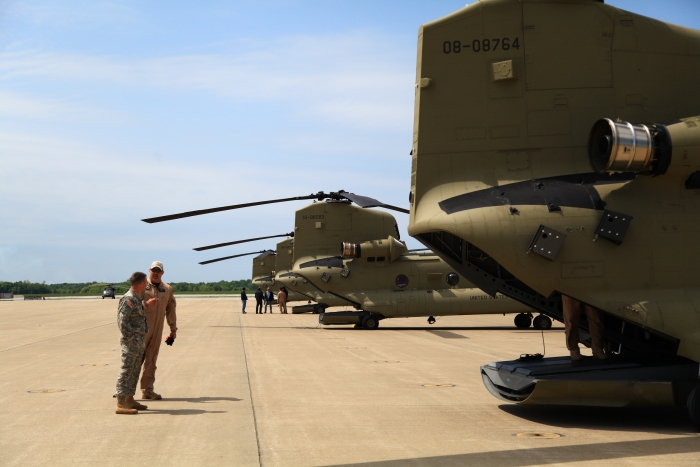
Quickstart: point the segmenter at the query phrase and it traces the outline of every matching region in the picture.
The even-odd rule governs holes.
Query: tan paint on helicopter
[[[362,310],[380,313],[386,317],[429,316],[529,312],[530,309],[513,300],[477,300],[473,297],[485,295],[460,276],[459,286],[453,287],[446,283],[445,277],[454,270],[432,253],[406,253],[406,245],[395,239],[398,235],[396,218],[385,212],[360,208],[347,203],[329,202],[318,202],[298,210],[295,217],[294,260],[293,272],[306,279],[320,293],[330,293],[347,298],[360,305]],[[342,267],[300,267],[305,263],[339,256],[342,242],[358,243],[364,246],[366,252],[371,244],[375,255],[385,255],[387,260],[368,263],[365,257],[342,261],[350,273],[347,278],[340,275]],[[405,289],[396,286],[396,279],[401,273],[409,277],[409,284]],[[327,282],[322,279],[324,272],[331,277]],[[315,227],[317,222],[324,223],[322,228]]]
[[[635,217],[622,245],[592,238],[603,211],[562,206],[560,212],[549,212],[545,206],[517,205],[518,215],[510,215],[508,206],[487,207],[446,215],[437,203],[464,193],[536,178],[591,172],[587,152],[588,134],[597,119],[608,118],[638,123],[666,123],[700,114],[700,90],[695,83],[700,73],[700,32],[650,19],[590,0],[481,0],[445,17],[422,26],[419,31],[411,184],[412,200],[408,234],[448,231],[479,247],[526,284],[547,297],[555,289],[624,318],[680,339],[679,354],[700,361],[700,291],[697,272],[700,256],[696,244],[700,226],[700,194],[683,186],[688,176],[699,168],[700,150],[697,121],[691,118],[669,127],[673,148],[673,162],[666,174],[654,178],[642,175],[632,181],[595,187],[609,209]],[[554,262],[526,252],[530,241],[540,223],[568,234],[564,244]]]
[[[288,301],[306,301],[310,300],[330,306],[339,306],[348,305],[347,301],[338,298],[331,295],[322,293],[300,277],[283,276],[286,274],[292,272],[293,264],[293,257],[294,239],[290,238],[278,243],[276,248],[275,277],[275,284],[273,288],[278,291],[280,286],[285,286],[289,292]]]

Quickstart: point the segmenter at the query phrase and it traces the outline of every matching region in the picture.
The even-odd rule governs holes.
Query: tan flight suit
[[[155,380],[156,364],[162,339],[164,323],[166,318],[171,332],[177,331],[176,320],[176,303],[171,286],[164,282],[154,285],[148,277],[148,285],[142,296],[144,304],[151,298],[159,298],[158,302],[155,306],[145,307],[146,318],[149,330],[144,339],[145,347],[145,357],[140,385],[142,390],[149,389],[153,389]]]
[[[598,310],[590,305],[583,304],[579,301],[565,295],[562,297],[566,339],[566,345],[571,354],[579,354],[579,324],[582,306],[589,324],[589,332],[591,337],[593,356],[603,355],[603,325]]]

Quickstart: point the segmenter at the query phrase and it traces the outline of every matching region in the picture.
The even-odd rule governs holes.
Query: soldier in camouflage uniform
[[[148,331],[144,309],[144,304],[140,296],[145,290],[147,283],[145,274],[141,272],[135,272],[130,279],[131,289],[120,299],[117,316],[117,323],[122,335],[120,342],[122,351],[122,361],[120,374],[116,384],[117,414],[136,414],[138,410],[144,410],[148,407],[138,403],[134,400],[134,396],[145,351],[144,337]]]

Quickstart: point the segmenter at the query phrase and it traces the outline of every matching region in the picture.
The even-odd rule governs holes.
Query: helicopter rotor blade
[[[231,245],[239,244],[249,242],[260,240],[282,237],[294,237],[294,232],[289,233],[262,237],[253,238],[229,242],[217,244],[194,248],[193,250],[197,251],[201,251],[223,247]]]
[[[323,200],[326,196],[324,192],[318,192],[320,193],[303,196],[270,200],[256,202],[225,206],[215,208],[192,211],[157,217],[142,219],[142,221],[150,224],[173,220],[224,211],[261,205],[301,200],[317,199],[322,196]]]
[[[391,205],[386,204],[376,199],[369,197],[358,195],[341,190],[342,191],[337,192],[342,196],[348,199],[363,208],[380,207],[408,214],[410,211],[403,208],[398,207]]]
[[[263,251],[259,251],[242,254],[235,255],[224,257],[214,259],[201,262],[198,264],[203,265],[208,264],[225,260],[246,256],[257,254],[262,254],[271,252],[271,250],[261,250]]]

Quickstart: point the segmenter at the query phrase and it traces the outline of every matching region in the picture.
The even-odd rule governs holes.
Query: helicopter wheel
[[[436,319],[432,316],[430,316],[427,321],[430,325],[434,324],[436,321]]]
[[[524,313],[519,313],[514,319],[514,323],[517,328],[525,329],[530,327],[532,320],[531,318],[528,314]]]
[[[353,326],[354,329],[362,329],[363,327],[361,323],[358,323]]]
[[[691,392],[688,398],[687,403],[688,410],[691,421],[695,428],[700,432],[700,385],[697,385]]]
[[[378,328],[379,320],[375,317],[371,315],[364,317],[362,324],[363,327],[370,330],[376,329]]]
[[[547,330],[551,329],[552,325],[552,322],[550,318],[544,315],[540,315],[536,317],[535,317],[533,321],[533,326],[535,329],[542,330]]]

